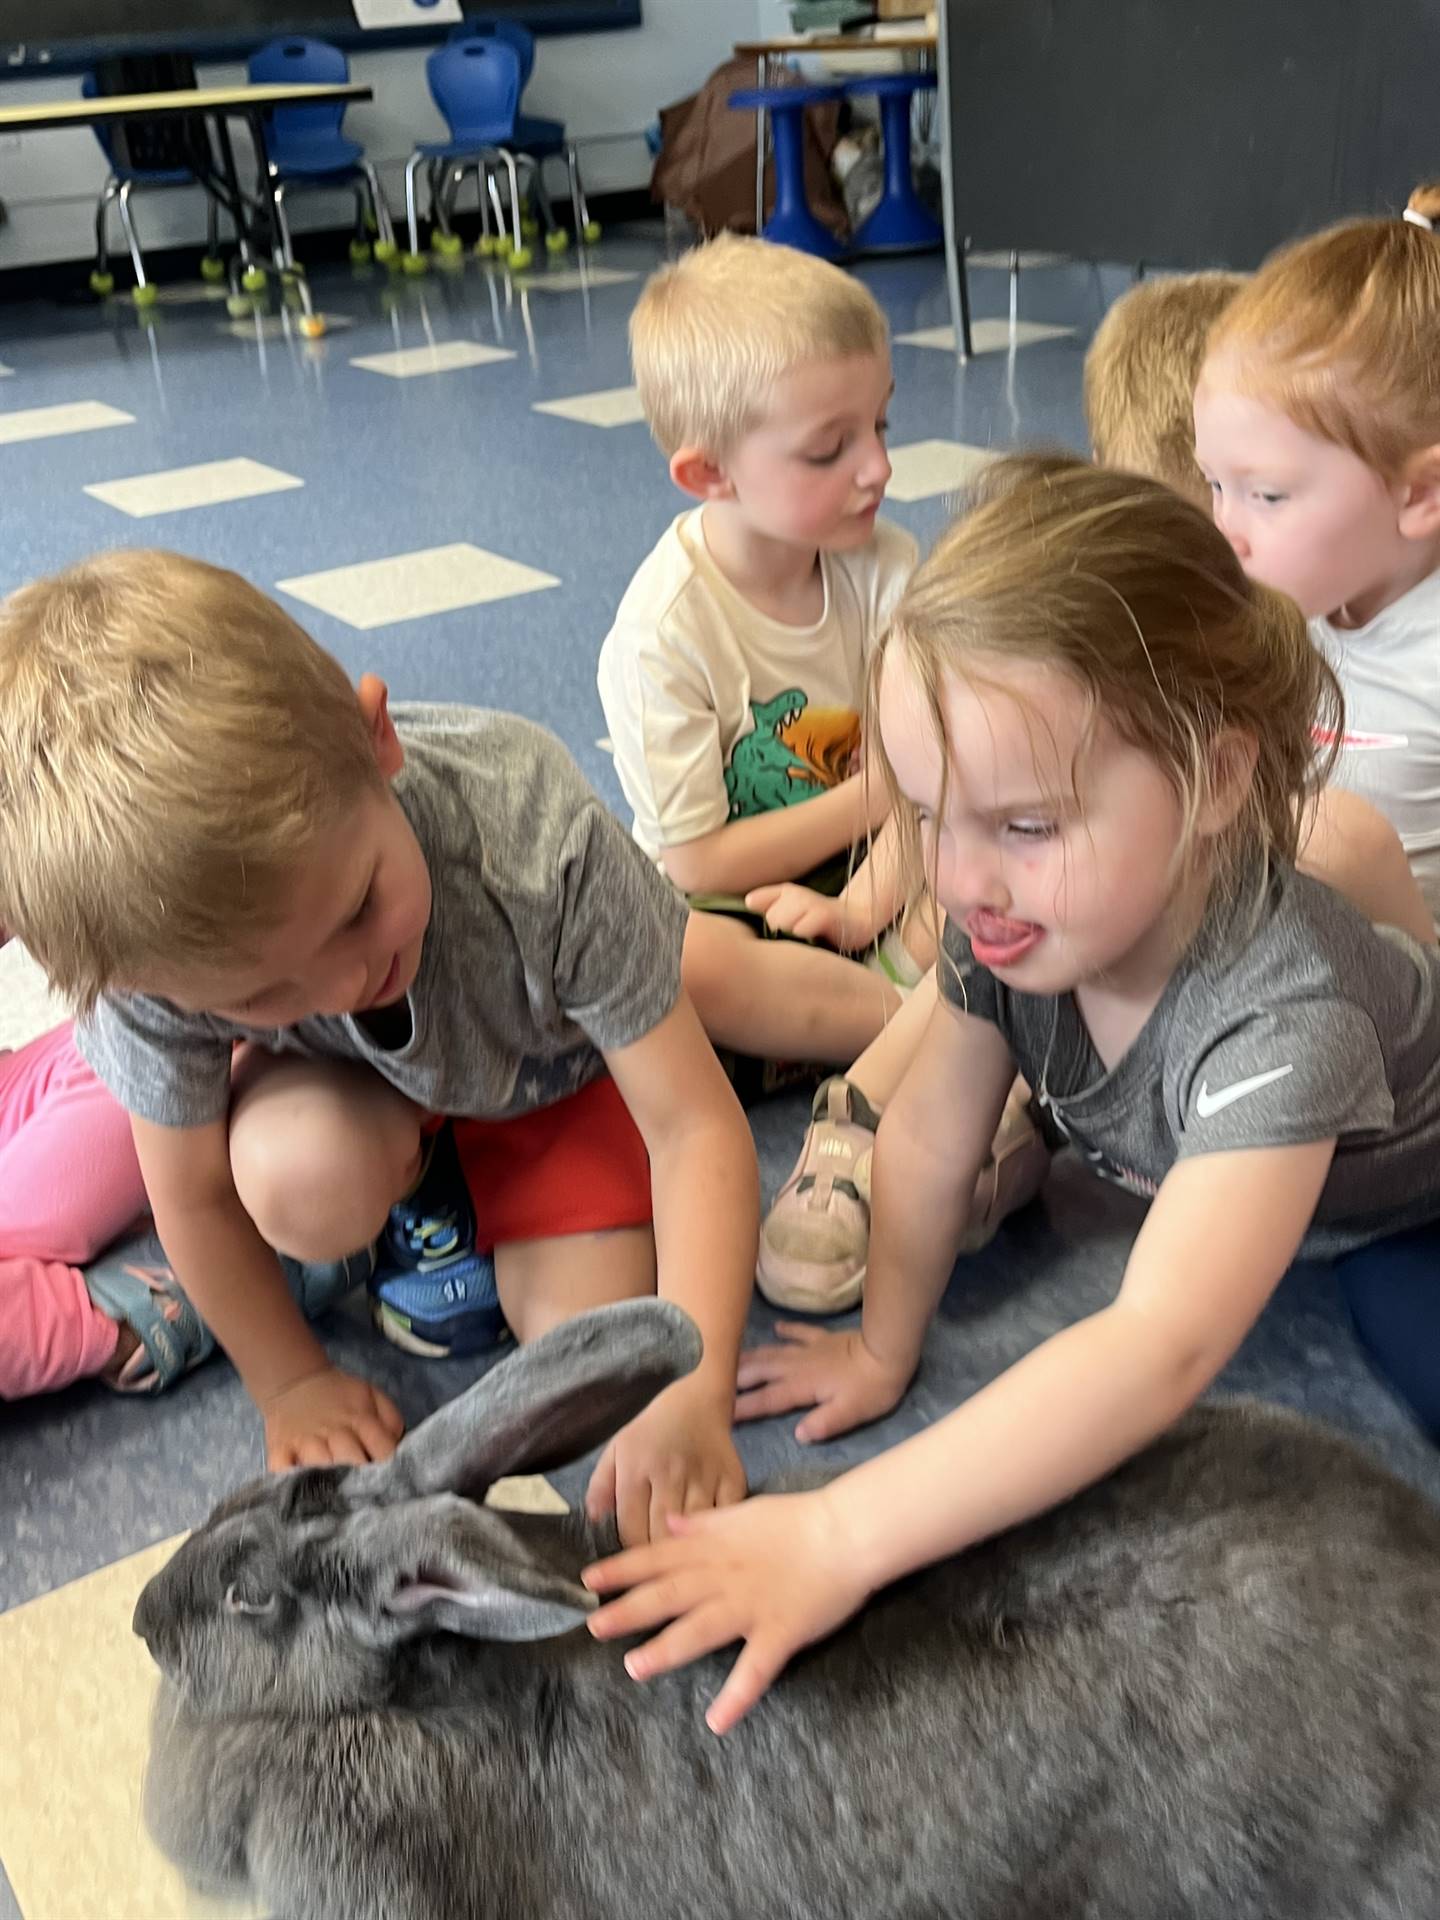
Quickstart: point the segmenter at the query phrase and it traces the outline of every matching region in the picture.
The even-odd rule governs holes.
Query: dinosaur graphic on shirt
[[[860,742],[860,720],[852,710],[840,708],[811,708],[805,691],[793,687],[767,701],[750,703],[754,729],[735,742],[724,776],[731,821],[802,802],[835,785],[852,770]]]

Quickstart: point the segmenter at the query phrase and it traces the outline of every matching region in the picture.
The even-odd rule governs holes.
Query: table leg
[[[765,159],[766,115],[763,105],[756,109],[756,172],[755,195],[755,230],[757,237],[761,233],[764,223],[764,181]],[[757,87],[763,89],[767,80],[767,61],[763,53],[757,57]]]

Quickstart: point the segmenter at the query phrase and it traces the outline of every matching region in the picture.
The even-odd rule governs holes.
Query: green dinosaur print
[[[767,702],[750,702],[755,729],[735,743],[725,775],[730,820],[751,816],[806,800],[825,786],[816,773],[779,737],[782,729],[793,722],[808,706],[808,696],[800,689],[789,689]]]

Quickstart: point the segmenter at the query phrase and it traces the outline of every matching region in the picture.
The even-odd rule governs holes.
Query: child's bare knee
[[[378,1237],[399,1189],[383,1156],[353,1151],[353,1144],[326,1137],[322,1129],[297,1130],[236,1126],[231,1135],[231,1166],[238,1196],[267,1244],[297,1259],[314,1262],[337,1260]]]

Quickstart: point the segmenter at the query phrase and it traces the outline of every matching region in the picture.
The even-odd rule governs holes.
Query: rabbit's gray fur
[[[641,1687],[623,1673],[620,1650],[572,1629],[590,1603],[574,1580],[598,1544],[581,1520],[496,1513],[473,1504],[493,1477],[576,1457],[696,1358],[694,1330],[674,1308],[645,1301],[575,1321],[502,1365],[413,1433],[386,1467],[306,1470],[264,1482],[224,1504],[143,1593],[135,1618],[164,1671],[145,1804],[155,1838],[199,1886],[256,1896],[284,1920],[1031,1920],[1436,1920],[1440,1899],[1440,1515],[1346,1440],[1288,1414],[1240,1405],[1199,1410],[1139,1457],[1061,1509],[887,1590],[830,1640],[798,1657],[750,1719],[721,1741],[701,1721],[730,1659],[721,1655]]]

